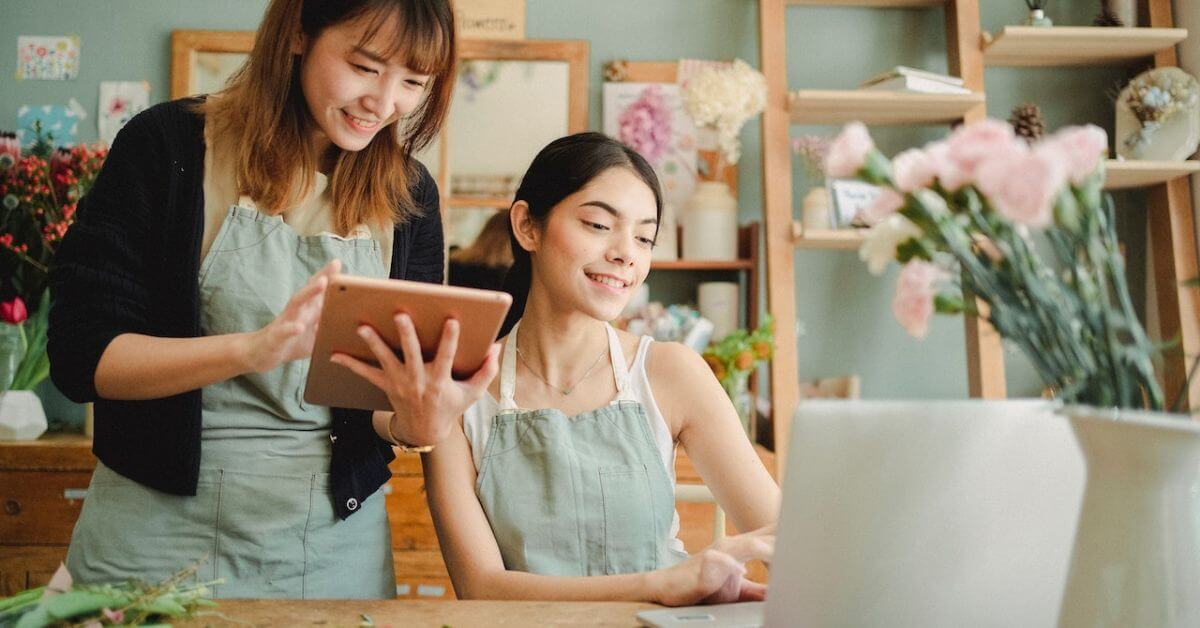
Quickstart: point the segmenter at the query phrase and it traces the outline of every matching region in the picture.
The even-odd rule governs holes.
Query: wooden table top
[[[333,627],[366,625],[364,615],[376,626],[393,626],[441,628],[446,626],[457,628],[484,626],[598,626],[632,628],[638,626],[636,612],[660,608],[654,604],[626,602],[542,602],[520,601],[328,600],[218,600],[218,606],[188,621],[173,623],[182,627],[229,626],[314,626]]]

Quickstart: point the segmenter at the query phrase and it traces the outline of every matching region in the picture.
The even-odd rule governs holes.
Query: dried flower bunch
[[[1151,139],[1154,132],[1166,121],[1175,115],[1196,105],[1200,96],[1200,85],[1194,77],[1176,67],[1165,67],[1148,71],[1138,76],[1130,82],[1121,103],[1129,109],[1141,124],[1141,129],[1124,139],[1125,145],[1134,150]]]
[[[820,182],[824,177],[825,159],[828,153],[831,141],[829,137],[820,135],[806,134],[792,139],[792,148],[794,153],[801,158],[808,180],[815,183]]]
[[[958,128],[947,140],[903,152],[890,161],[877,150],[864,125],[849,124],[831,147],[826,174],[837,177],[854,176],[885,188],[867,214],[874,226],[859,254],[877,274],[893,259],[903,265],[893,301],[893,314],[911,335],[924,337],[932,313],[973,313],[985,317],[1005,339],[1019,346],[1032,362],[1044,383],[1066,402],[1161,410],[1165,401],[1152,367],[1155,351],[1134,312],[1116,237],[1111,197],[1103,193],[1107,136],[1095,126],[1067,128],[1030,146],[1004,121],[989,120]],[[1058,270],[1042,259],[1032,243],[1032,230],[1040,230],[1056,259]],[[976,311],[972,295],[988,305],[985,311]]]
[[[740,158],[739,132],[746,121],[760,113],[765,108],[767,89],[765,77],[741,60],[735,60],[728,68],[714,67],[704,69],[691,78],[684,87],[682,95],[685,108],[697,126],[712,128],[716,131],[722,160],[728,164],[736,164]]]

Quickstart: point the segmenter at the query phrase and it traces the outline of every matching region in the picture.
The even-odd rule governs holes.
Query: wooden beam
[[[772,395],[772,417],[777,477],[783,477],[792,420],[799,394],[794,263],[794,249],[792,239],[792,200],[790,129],[786,59],[786,7],[783,0],[759,0],[759,14],[761,69],[768,83],[768,99],[762,118],[764,221],[768,308],[775,321],[776,352],[770,366],[770,383]]]
[[[1156,300],[1159,320],[1159,337],[1167,341],[1178,339],[1179,348],[1164,355],[1162,380],[1167,403],[1171,403],[1182,389],[1191,363],[1200,352],[1200,288],[1183,288],[1179,282],[1200,276],[1190,179],[1181,178],[1153,188],[1147,198],[1151,254],[1154,260],[1156,291],[1151,297]],[[1164,28],[1175,27],[1171,0],[1143,0],[1140,8],[1148,26]],[[1185,410],[1200,408],[1200,379],[1196,379],[1184,395]],[[1176,48],[1170,47],[1154,55],[1155,67],[1177,66],[1178,62]]]
[[[976,92],[984,92],[983,42],[980,24],[979,0],[948,0],[946,7],[946,26],[948,65],[951,74],[962,77],[965,86]],[[1006,397],[1006,380],[1004,366],[1003,347],[1000,336],[987,321],[975,316],[965,315],[964,323],[966,339],[968,393],[973,398],[997,399]],[[964,117],[964,124],[979,121],[987,117],[986,102],[968,112]],[[982,301],[976,300],[980,311],[986,311],[986,306]]]

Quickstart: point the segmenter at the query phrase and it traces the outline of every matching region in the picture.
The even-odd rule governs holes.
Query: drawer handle
[[[6,514],[14,516],[20,514],[21,510],[21,506],[19,502],[13,499],[9,499],[5,501],[4,508]]]

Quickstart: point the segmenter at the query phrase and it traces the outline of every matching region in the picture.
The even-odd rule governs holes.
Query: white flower
[[[713,67],[704,69],[688,81],[682,93],[683,101],[686,110],[697,125],[709,127],[716,130],[722,155],[729,164],[735,164],[740,158],[739,132],[746,121],[759,113],[765,108],[767,92],[765,77],[741,60],[735,60],[729,68]]]
[[[859,250],[859,258],[866,263],[869,271],[874,275],[878,276],[883,274],[889,262],[895,259],[898,245],[908,240],[922,235],[922,230],[902,215],[893,213],[870,230]]]

